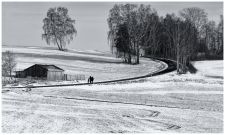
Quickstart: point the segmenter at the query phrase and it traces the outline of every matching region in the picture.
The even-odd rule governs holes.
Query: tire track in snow
[[[134,116],[129,114],[127,115],[126,115],[122,113],[120,116],[124,118],[125,118],[125,122],[127,120],[133,122],[131,123],[135,123],[135,121],[141,121],[145,122],[146,121],[152,123],[154,123],[161,127],[163,127],[168,130],[176,130],[181,128],[180,126],[170,123],[163,122],[155,120],[149,119],[150,118],[155,118],[159,116],[160,114],[160,112],[155,110],[144,109],[140,109],[144,111],[149,111],[149,114],[139,117],[135,115]],[[35,101],[32,101],[31,107],[32,107],[32,110],[28,109],[29,107],[26,109],[26,106],[23,111],[23,108],[19,108],[19,111],[16,103],[15,105],[14,102],[21,102],[21,101],[17,99],[3,98],[3,104],[5,100],[6,101],[9,101],[5,104],[6,106],[6,108],[2,110],[5,111],[15,111],[29,113],[31,112],[36,114],[50,114],[52,113],[47,113],[52,109],[50,108],[46,110],[44,109],[43,111],[43,106],[45,109],[48,105],[52,106],[51,105],[51,103],[49,104],[49,103],[45,104],[46,103],[40,103],[42,104],[37,103],[38,106],[34,106]],[[47,96],[42,96],[45,98],[59,98],[67,100],[78,100],[94,102],[109,103],[113,103],[126,105],[143,106],[151,106],[158,107],[153,105],[139,104],[133,103],[119,102],[107,101],[103,100],[89,99],[73,98],[67,97]],[[71,113],[66,112],[66,113],[61,112],[57,112],[57,109],[52,115],[60,116],[61,115],[69,116],[74,117],[74,116],[77,117],[80,115],[73,115],[72,111]],[[30,103],[31,101],[29,100],[23,100],[23,106]],[[69,108],[73,107],[77,107],[79,106],[69,105],[63,105],[63,107]],[[53,106],[57,106],[61,107],[61,105],[55,105]],[[83,115],[84,117],[88,117],[88,115]],[[11,101],[12,103],[12,104],[10,103]],[[92,118],[92,117],[93,116],[89,117]]]
[[[159,105],[151,104],[149,104],[136,103],[128,102],[114,101],[104,100],[96,99],[84,98],[68,97],[61,97],[48,95],[44,95],[43,97],[56,98],[66,99],[70,100],[74,100],[89,101],[97,102],[110,103],[121,104],[136,105],[144,106],[153,107],[157,107],[172,108],[184,109],[188,109],[190,108],[185,108],[174,106]]]
[[[155,105],[142,104],[134,103],[125,102],[109,101],[105,100],[91,99],[85,99],[77,98],[65,97],[49,96],[45,96],[43,97],[57,98],[61,98],[71,100],[76,100],[89,101],[98,102],[109,103],[124,104],[141,106],[156,107],[174,108],[177,108],[182,109],[184,108],[174,107],[163,106]],[[153,123],[157,123],[162,125],[166,127],[166,129],[172,130],[176,130],[181,128],[182,127],[174,124],[162,122],[154,120],[149,119],[145,119],[137,118],[140,120],[148,121]],[[159,117],[157,116],[161,113],[159,111],[151,110],[153,112],[149,115],[147,116],[151,117]],[[130,118],[129,116],[128,118]]]
[[[162,124],[163,125],[168,129],[174,130],[182,128],[180,126],[172,124],[167,123],[154,120],[146,119],[140,119],[143,120],[148,121],[154,123]]]

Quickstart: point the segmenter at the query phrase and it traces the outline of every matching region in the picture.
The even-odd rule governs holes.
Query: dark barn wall
[[[43,77],[41,78],[46,77],[47,77],[47,69],[44,68],[38,65],[34,65],[28,68],[29,69],[24,70],[26,77],[28,76],[35,77]]]
[[[24,71],[16,71],[16,73],[15,77],[18,78],[25,78],[26,77]]]

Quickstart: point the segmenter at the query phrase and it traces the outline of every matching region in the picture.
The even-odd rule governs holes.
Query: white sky
[[[75,26],[78,32],[77,37],[66,47],[69,48],[84,50],[94,50],[109,51],[109,47],[107,39],[107,35],[108,29],[107,19],[109,11],[115,3],[109,2],[66,2],[62,3],[56,2],[2,2],[2,39],[3,45],[31,46],[47,46],[44,40],[41,39],[42,29],[43,24],[42,19],[46,16],[47,10],[51,7],[63,6],[68,8],[70,17],[76,20]],[[173,13],[177,14],[181,9],[189,7],[199,7],[204,9],[208,14],[208,19],[218,22],[220,18],[219,17],[223,12],[223,3],[221,2],[162,2],[150,2],[146,4],[151,4],[153,8],[155,8],[160,16],[163,16],[168,13]]]

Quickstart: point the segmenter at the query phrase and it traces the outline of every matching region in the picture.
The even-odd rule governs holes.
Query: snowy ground
[[[223,61],[199,61],[194,64],[199,71],[195,74],[176,75],[175,72],[149,78],[123,82],[121,83],[112,83],[101,85],[71,86],[66,87],[44,88],[36,88],[29,92],[24,92],[23,89],[12,89],[9,91],[2,91],[2,131],[8,133],[72,133],[138,133],[161,132],[204,133],[223,133]]]
[[[95,81],[104,81],[111,80],[120,79],[145,75],[151,72],[155,71],[164,66],[164,63],[161,63],[147,59],[141,58],[141,64],[137,65],[133,65],[125,64],[121,63],[121,60],[114,57],[107,53],[92,51],[88,51],[86,52],[82,51],[70,50],[66,52],[59,51],[51,48],[29,47],[19,47],[3,46],[2,51],[10,50],[16,54],[16,59],[18,63],[16,70],[22,70],[34,64],[40,63],[41,64],[53,64],[60,67],[60,68],[64,69],[66,74],[74,75],[79,74],[84,74],[86,77],[86,83],[89,76],[94,76]]]

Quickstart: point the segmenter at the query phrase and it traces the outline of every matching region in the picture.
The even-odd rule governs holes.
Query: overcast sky
[[[42,20],[46,16],[47,10],[51,7],[63,6],[68,8],[70,17],[76,20],[75,26],[78,32],[76,38],[66,47],[69,48],[84,50],[94,50],[109,51],[109,47],[107,39],[107,35],[108,27],[107,21],[108,13],[115,3],[109,2],[84,2],[80,3],[76,2],[63,2],[65,3],[54,2],[3,2],[2,7],[2,39],[3,45],[31,46],[48,46],[43,39],[42,41],[41,35],[43,32],[42,28],[43,24]],[[154,7],[160,16],[163,16],[168,13],[173,13],[178,14],[179,10],[189,7],[199,7],[204,9],[208,14],[208,19],[218,22],[220,18],[219,17],[223,12],[223,6],[222,2],[205,2],[207,3],[199,2],[149,2],[153,9]]]

